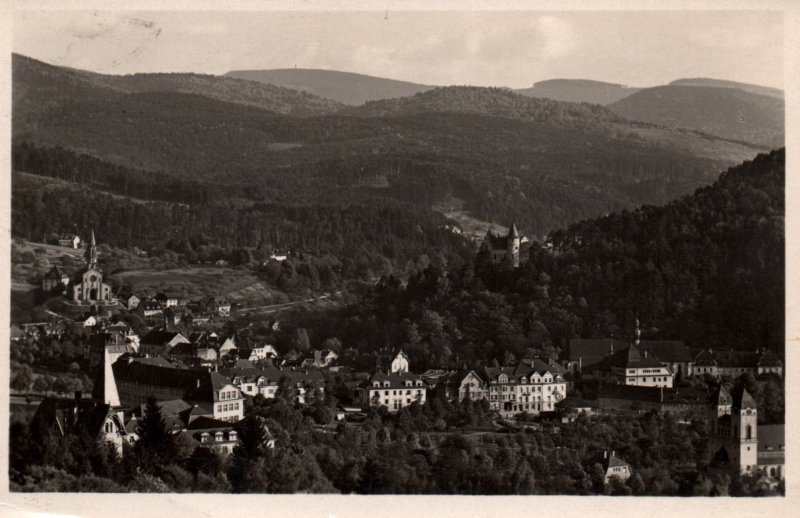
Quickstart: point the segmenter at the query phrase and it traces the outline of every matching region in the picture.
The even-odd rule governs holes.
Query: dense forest
[[[308,315],[308,325],[320,340],[332,335],[367,352],[384,347],[403,347],[417,369],[513,363],[517,359],[534,354],[553,356],[565,348],[570,338],[632,337],[634,320],[640,319],[644,338],[682,339],[694,348],[771,349],[783,355],[784,289],[784,153],[781,149],[726,171],[714,185],[660,208],[648,207],[581,222],[551,235],[545,243],[532,243],[529,262],[512,271],[493,264],[480,253],[473,263],[448,270],[434,264],[410,277],[406,285],[394,276],[385,277],[359,303],[326,316]]]

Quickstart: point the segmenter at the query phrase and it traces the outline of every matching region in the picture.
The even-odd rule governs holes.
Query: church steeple
[[[90,245],[87,251],[86,257],[88,264],[89,268],[96,268],[97,258],[96,242],[95,237],[94,231],[92,228],[91,234],[91,238]]]

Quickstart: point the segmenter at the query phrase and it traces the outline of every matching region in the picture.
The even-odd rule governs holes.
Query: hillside
[[[641,88],[631,87],[619,84],[580,79],[554,79],[535,83],[531,88],[514,90],[515,92],[529,97],[546,98],[558,101],[577,102],[577,103],[586,102],[605,106],[641,90]]]
[[[17,83],[37,87],[41,96],[68,97],[72,94],[71,89],[64,91],[61,83],[67,82],[71,87],[79,88],[83,82],[119,93],[161,92],[201,95],[212,99],[259,108],[282,114],[297,116],[323,115],[335,112],[342,106],[338,103],[302,92],[246,80],[208,75],[192,74],[137,74],[120,76],[100,74],[54,66],[14,53],[12,60],[12,72]],[[14,91],[14,103],[25,103],[27,99],[25,91]],[[47,78],[59,77],[58,81],[48,84]]]
[[[622,119],[614,113],[597,106],[558,102],[547,99],[536,99],[524,96],[505,89],[476,87],[440,87],[407,97],[369,102],[359,107],[343,109],[340,113],[344,115],[375,117],[418,114],[423,113],[465,113],[543,123],[553,126],[586,126],[621,121]]]
[[[491,365],[537,354],[551,355],[564,350],[570,338],[632,337],[635,318],[640,320],[644,339],[680,339],[692,347],[750,350],[766,347],[782,355],[784,342],[785,152],[780,149],[729,169],[712,185],[662,207],[647,206],[577,223],[548,237],[547,245],[533,244],[530,262],[513,271],[495,265],[479,254],[473,265],[445,270],[432,267],[411,278],[405,287],[395,278],[385,278],[358,303],[322,321],[320,331],[357,345],[361,351],[372,351],[384,343],[398,344],[420,368],[447,365]]]
[[[14,74],[13,165],[16,171],[57,178],[119,196],[184,204],[188,208],[164,213],[142,227],[134,210],[119,218],[112,232],[125,244],[142,240],[150,247],[179,246],[161,229],[170,228],[196,242],[223,241],[229,253],[241,247],[295,247],[353,257],[346,243],[363,243],[357,255],[377,271],[406,267],[411,252],[432,254],[440,244],[439,257],[463,257],[464,241],[442,234],[446,221],[432,209],[445,199],[462,199],[461,211],[474,219],[507,225],[513,219],[528,236],[540,236],[573,222],[640,205],[665,203],[712,181],[718,170],[756,155],[759,148],[695,133],[628,121],[602,107],[529,98],[500,89],[444,88],[395,101],[381,101],[328,116],[295,117],[199,95],[169,92],[127,92],[86,80],[79,72],[51,67],[22,67],[25,73]],[[70,195],[71,204],[56,203],[46,218],[17,218],[13,232],[68,231],[72,220],[88,225],[98,217],[88,200],[81,201],[79,189]],[[315,237],[302,233],[303,225],[319,225],[325,214],[338,216]],[[365,227],[352,223],[357,214],[392,220]],[[287,220],[281,209],[302,208],[296,220]],[[272,208],[246,213],[241,210],[264,206]],[[114,201],[102,202],[106,210],[113,211]],[[375,234],[382,223],[389,235]],[[338,232],[352,237],[334,239]]]
[[[784,99],[784,92],[780,89],[751,84],[732,81],[706,78],[687,78],[675,80],[669,83],[669,85],[682,86],[703,86],[710,87],[733,88],[759,95],[769,96],[781,99]]]
[[[643,90],[609,105],[609,109],[626,118],[665,126],[691,129],[725,138],[780,148],[784,142],[784,101],[773,97],[755,94],[735,88],[698,86],[661,86]]]
[[[307,69],[274,69],[272,70],[242,70],[229,72],[224,76],[259,82],[302,91],[349,105],[358,105],[371,101],[408,96],[434,88],[430,86],[354,73],[329,70]]]

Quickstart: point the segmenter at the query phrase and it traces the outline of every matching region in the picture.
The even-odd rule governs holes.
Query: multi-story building
[[[523,241],[516,226],[513,222],[506,236],[497,235],[488,229],[480,248],[482,253],[488,253],[493,263],[498,264],[504,264],[510,268],[518,268],[520,261],[520,247]]]
[[[478,400],[485,399],[489,401],[490,408],[504,417],[510,417],[523,412],[535,415],[555,410],[555,404],[566,396],[566,382],[564,378],[565,369],[551,360],[547,362],[539,359],[521,361],[516,367],[486,368],[480,374],[472,370],[463,378],[459,387],[459,400]]]
[[[715,350],[709,348],[700,352],[694,357],[692,374],[700,376],[709,375],[718,378],[725,376],[736,377],[746,373],[751,373],[755,375],[768,374],[774,374],[783,377],[783,364],[780,358],[774,353],[768,350],[757,351]]]
[[[390,412],[395,412],[414,403],[424,404],[427,396],[426,383],[417,375],[408,372],[386,373],[378,373],[372,376],[370,380],[362,384],[362,403],[367,407],[375,407],[386,406]]]
[[[219,373],[202,370],[176,368],[172,366],[158,365],[130,358],[123,358],[112,365],[112,374],[121,405],[126,406],[141,405],[151,396],[163,401],[182,399],[190,403],[196,404],[210,411],[211,418],[235,423],[244,417],[244,398],[238,388]]]
[[[635,343],[626,348],[616,352],[593,367],[595,375],[618,384],[634,386],[657,387],[671,388],[673,386],[674,376],[671,370],[657,358],[649,355],[645,350],[644,354]]]

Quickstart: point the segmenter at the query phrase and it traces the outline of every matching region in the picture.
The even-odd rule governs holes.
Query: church
[[[711,425],[708,443],[713,461],[738,466],[742,472],[761,476],[775,480],[781,480],[785,478],[784,443],[784,425],[758,425],[756,401],[744,387],[739,387],[731,392],[721,385],[712,399],[710,410]]]
[[[116,303],[116,299],[112,294],[111,286],[103,281],[103,274],[97,264],[97,253],[94,233],[92,230],[90,245],[87,250],[86,256],[87,264],[87,269],[81,274],[80,281],[75,283],[73,287],[73,302],[83,305],[103,305]]]

